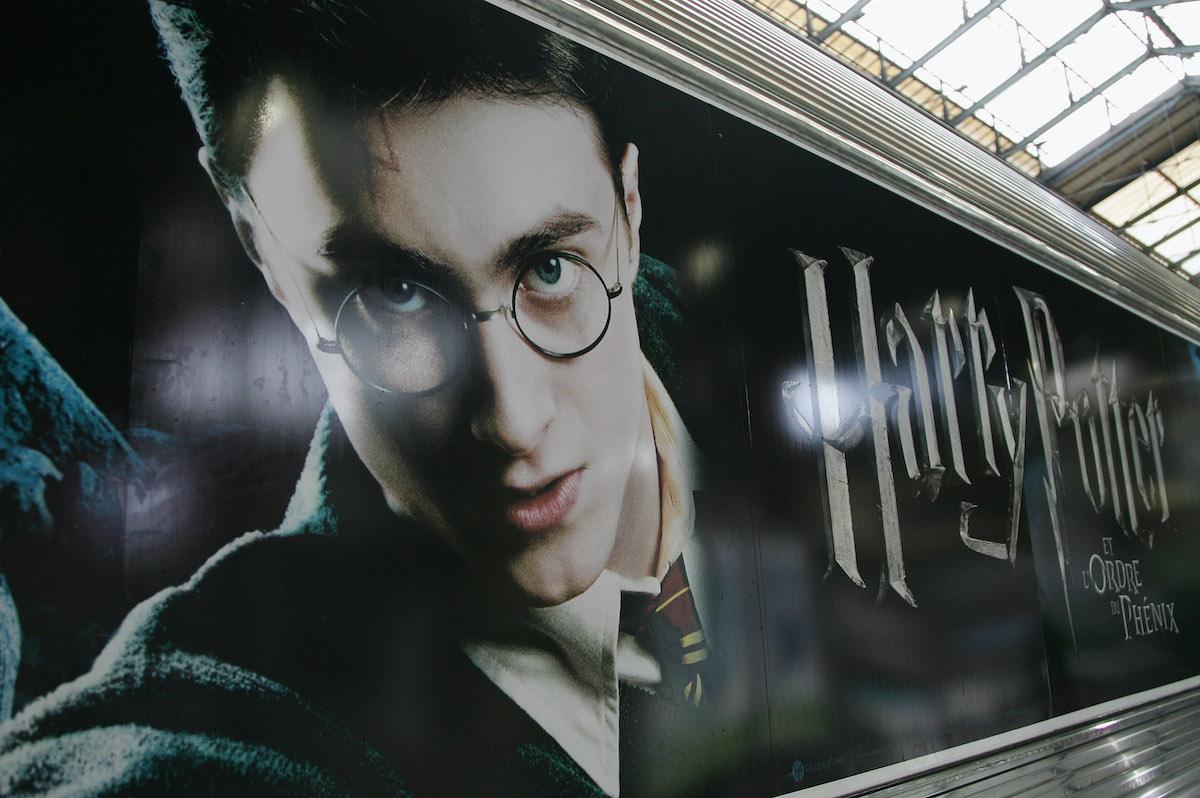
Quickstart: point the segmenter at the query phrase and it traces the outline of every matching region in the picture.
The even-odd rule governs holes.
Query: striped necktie
[[[636,636],[640,643],[656,656],[662,671],[661,691],[666,697],[689,706],[700,706],[705,694],[705,683],[702,677],[703,664],[708,656],[706,642],[688,580],[682,556],[673,563],[662,581],[660,594],[651,597],[627,593],[622,597],[621,630]]]

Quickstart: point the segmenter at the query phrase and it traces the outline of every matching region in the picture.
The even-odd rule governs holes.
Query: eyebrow
[[[346,266],[365,263],[388,263],[405,266],[440,278],[460,288],[465,288],[462,280],[451,267],[414,248],[408,247],[390,240],[355,220],[336,223],[322,237],[318,251],[321,255]],[[592,215],[571,211],[558,211],[541,220],[531,229],[515,236],[501,246],[494,260],[495,271],[501,273],[513,271],[530,257],[582,234],[602,230],[602,224]]]
[[[450,268],[416,249],[404,246],[388,239],[357,221],[352,220],[337,223],[326,231],[317,250],[318,254],[331,260],[344,268],[355,270],[368,266],[387,264],[410,269],[435,277],[460,289],[465,289],[463,282]]]
[[[533,255],[551,248],[558,244],[585,233],[598,231],[602,228],[600,222],[590,215],[574,212],[562,211],[543,220],[534,229],[519,235],[510,240],[504,248],[497,264],[501,270],[512,270]]]

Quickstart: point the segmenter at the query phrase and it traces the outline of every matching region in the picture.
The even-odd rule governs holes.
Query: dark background
[[[692,300],[688,339],[680,343],[681,409],[708,462],[701,527],[713,542],[723,618],[750,628],[752,645],[729,653],[744,664],[723,699],[729,725],[749,741],[737,754],[706,752],[720,778],[765,776],[772,792],[783,792],[911,758],[1197,673],[1200,656],[1200,584],[1186,565],[1198,559],[1200,454],[1186,444],[1200,434],[1200,381],[1194,347],[902,198],[703,104],[633,75],[625,75],[623,114],[642,152],[643,250],[676,266]],[[30,634],[20,689],[25,700],[82,671],[131,603],[190,574],[216,548],[242,531],[278,524],[324,392],[287,320],[246,261],[195,157],[198,141],[139,4],[50,4],[11,14],[5,29],[4,214],[0,215],[0,296],[116,426],[135,440],[157,473],[150,490],[130,502],[123,529],[104,546],[81,546],[70,535],[30,544],[5,539],[5,561]],[[848,385],[856,382],[848,270],[840,245],[872,254],[875,314],[898,302],[923,337],[921,310],[935,288],[960,314],[969,287],[990,316],[1001,350],[987,380],[1027,379],[1026,350],[1013,285],[1045,294],[1062,335],[1073,381],[1099,354],[1117,361],[1122,399],[1159,396],[1165,416],[1172,516],[1149,553],[1089,507],[1080,490],[1069,428],[1060,433],[1068,548],[1077,567],[1110,535],[1123,559],[1139,557],[1156,600],[1174,600],[1184,633],[1125,642],[1103,602],[1073,585],[1077,647],[1066,637],[1039,476],[1045,471],[1035,413],[1030,403],[1025,510],[1015,566],[971,553],[957,539],[958,501],[977,502],[976,533],[1001,539],[1008,491],[1001,478],[951,486],[932,504],[897,474],[905,555],[916,610],[892,594],[875,601],[882,552],[867,441],[850,457],[856,538],[865,591],[837,572],[827,575],[816,449],[784,414],[779,385],[804,372],[803,293],[789,247],[826,259],[837,350]],[[885,377],[908,382],[885,356]]]

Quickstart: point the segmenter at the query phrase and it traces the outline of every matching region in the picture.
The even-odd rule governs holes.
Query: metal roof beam
[[[1200,45],[1186,45],[1166,48],[1156,48],[1150,53],[1154,56],[1182,55],[1180,56],[1192,55],[1200,52]]]
[[[813,39],[818,42],[823,42],[831,35],[839,30],[847,23],[859,19],[863,14],[863,10],[872,0],[859,0],[825,28],[813,35]]]
[[[1200,136],[1200,76],[1189,76],[1152,100],[1059,165],[1045,171],[1039,180],[1086,210],[1180,150],[1179,143],[1193,141]]]
[[[955,41],[963,34],[994,10],[998,8],[1003,4],[1004,0],[991,0],[988,4],[973,15],[964,20],[963,24],[950,33],[940,42],[917,59],[888,83],[894,87],[912,75],[926,63]]]
[[[1175,46],[1182,46],[1184,43],[1155,10],[1151,9],[1147,9],[1143,13]]]
[[[954,125],[975,112],[987,103],[1001,94],[1022,78],[1037,68],[1085,33],[1111,12],[1103,7],[1096,12],[1024,65],[1015,73],[970,106],[950,119],[950,124]]]
[[[1073,102],[1049,120],[1027,135],[1020,141],[1012,145],[1000,153],[1002,157],[1006,157],[1012,153],[1022,149],[1034,141],[1042,134],[1100,95],[1118,81],[1134,71],[1142,64],[1154,56],[1156,52],[1148,49],[1136,58],[1085,95]]]
[[[1200,249],[1194,249],[1177,259],[1174,263],[1181,264],[1197,254],[1200,254]],[[1189,276],[1179,268],[1175,266],[1175,270],[1178,271],[1186,277]],[[1200,279],[1200,274],[1189,277],[1189,279],[1194,280]],[[1162,257],[1161,252],[1158,257]]]
[[[1179,197],[1185,195],[1200,184],[1200,178],[1184,186],[1180,187],[1176,185],[1176,192],[1164,199],[1152,205],[1129,219],[1122,226],[1115,228],[1120,232],[1124,232],[1130,227],[1136,224],[1162,208]],[[1164,176],[1167,181],[1174,185],[1174,182]]]
[[[1168,6],[1183,2],[1190,2],[1193,0],[1114,0],[1111,2],[1107,2],[1106,6],[1114,11],[1139,10],[1143,10]]]
[[[1159,246],[1166,241],[1196,225],[1200,220],[1200,216],[1171,231],[1157,240],[1146,245],[1149,249],[1154,250]],[[1186,259],[1186,255],[1181,261]]]

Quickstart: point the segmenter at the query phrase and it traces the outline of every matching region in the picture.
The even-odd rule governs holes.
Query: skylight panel
[[[991,13],[967,31],[952,44],[928,62],[929,70],[943,79],[949,86],[960,87],[968,97],[981,97],[1021,67],[1020,50],[1017,43],[1016,28],[1011,18],[1003,14]],[[878,33],[887,39],[883,32]]]
[[[865,29],[862,25],[855,21],[848,21],[842,25],[841,30],[858,40],[869,47],[878,49],[880,44],[878,36],[870,30]]]
[[[840,15],[843,8],[848,7],[851,3],[845,3],[840,0],[838,4],[840,8],[824,0],[808,0],[807,6],[812,13],[819,15],[831,21]]]
[[[1060,52],[1060,59],[1082,79],[1093,86],[1099,85],[1146,50],[1145,44],[1141,41],[1113,14],[1098,23],[1090,30]]]
[[[1200,254],[1191,257],[1179,264],[1180,269],[1186,274],[1190,276],[1194,276],[1200,273]]]
[[[1187,73],[1185,66],[1189,61],[1196,60],[1194,56],[1189,58],[1185,57],[1173,56],[1158,56],[1155,61],[1168,71],[1176,82],[1186,79]],[[1172,42],[1168,46],[1174,46]]]
[[[1165,48],[1174,46],[1174,42],[1170,38],[1165,31],[1157,25],[1144,25],[1144,31],[1149,38],[1149,43],[1152,48]]]
[[[1172,261],[1179,262],[1190,257],[1200,249],[1200,225],[1193,225],[1158,245],[1155,250],[1163,256]]]
[[[1079,150],[1109,130],[1111,126],[1111,116],[1103,97],[1096,97],[1038,137],[1037,142],[1041,145],[1038,151],[1045,167],[1051,167],[1068,159]]]
[[[1200,179],[1200,141],[1195,141],[1179,152],[1166,159],[1159,167],[1159,171],[1182,188],[1188,186]]]
[[[997,117],[1003,119],[1024,135],[1055,115],[1070,103],[1063,66],[1060,62],[1052,58],[1027,75],[988,104],[988,109]]]
[[[1167,199],[1177,192],[1176,187],[1156,172],[1147,172],[1132,181],[1118,191],[1091,207],[1091,211],[1116,227],[1121,227],[1145,210]]]
[[[1159,16],[1183,42],[1200,42],[1200,2],[1192,2],[1179,3],[1158,8],[1157,12]]]
[[[871,0],[856,19],[847,20],[824,47],[841,51],[852,40],[859,67],[879,77],[880,63],[871,53],[878,52],[893,66],[885,80],[927,55],[950,36],[950,43],[916,68],[902,90],[912,93],[913,103],[953,123],[963,135],[994,152],[997,133],[1012,144],[1029,141],[1025,151],[1007,153],[1011,163],[1036,175],[1098,145],[1118,125],[1146,109],[1150,98],[1165,96],[1191,76],[1200,76],[1200,55],[1152,55],[1150,50],[1200,44],[1200,0],[1156,4],[1098,0],[1007,0],[997,8],[993,0]],[[1157,165],[1151,161],[1140,166],[1147,171],[1089,209],[1161,260],[1174,262],[1190,275],[1200,273],[1200,149],[1200,119],[1195,130],[1176,124],[1170,133],[1188,148]],[[799,0],[807,9],[831,22],[839,19],[859,0]],[[1126,172],[1096,175],[1090,197],[1112,190]],[[947,115],[943,99],[971,112],[970,116]],[[1086,28],[1073,42],[1057,47],[1070,33]],[[968,19],[973,24],[952,39]],[[1163,143],[1156,138],[1147,140],[1147,147]],[[982,17],[979,12],[990,4],[994,7]]]
[[[826,17],[831,21],[842,14],[852,6],[856,0],[813,0],[808,4],[813,11]]]
[[[929,50],[962,24],[962,6],[960,0],[922,0],[919,14],[914,14],[913,7],[910,3],[877,0],[864,8],[864,17],[858,21],[864,28],[874,32],[907,57],[905,65]]]
[[[1186,195],[1181,195],[1170,201],[1138,222],[1129,226],[1126,233],[1147,245],[1152,246],[1161,240],[1166,239],[1185,226],[1200,217],[1200,207]]]
[[[1109,101],[1114,124],[1144,107],[1148,98],[1156,97],[1164,93],[1178,82],[1174,75],[1157,60],[1152,60],[1144,63],[1128,76],[1122,79],[1105,91],[1104,95]]]
[[[1041,44],[1034,50],[1030,50],[1027,54],[1031,57],[1066,34],[1077,25],[1102,7],[1098,0],[1034,0],[1007,0],[1002,8],[1020,22]]]

